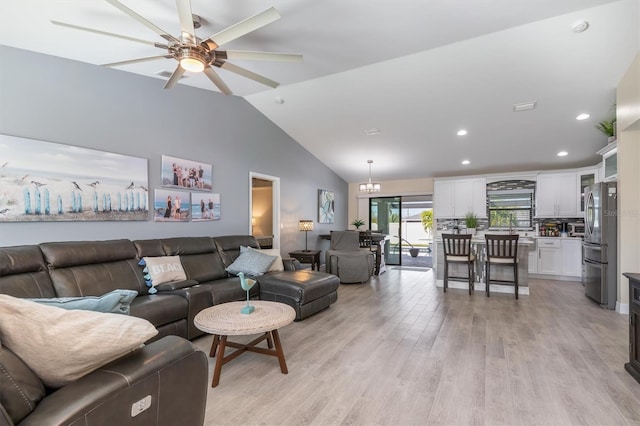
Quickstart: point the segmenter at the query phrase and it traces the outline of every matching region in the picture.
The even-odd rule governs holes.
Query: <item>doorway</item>
[[[255,237],[262,248],[280,248],[280,179],[277,177],[251,172],[250,173],[249,180],[250,184],[249,193],[249,234]]]
[[[389,265],[409,266],[413,267],[428,268],[433,266],[432,256],[433,222],[432,195],[413,195],[409,196],[379,197],[369,198],[369,221],[371,230],[381,232],[389,236],[389,239],[385,241],[385,263]]]

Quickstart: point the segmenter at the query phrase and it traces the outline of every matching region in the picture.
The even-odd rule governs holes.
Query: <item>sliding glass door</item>
[[[379,197],[369,199],[370,230],[381,232],[389,237],[385,242],[385,264],[396,265],[411,267],[426,268],[432,267],[432,247],[433,230],[432,195],[418,195],[414,196]]]
[[[401,265],[401,242],[400,215],[401,197],[380,197],[378,198],[370,198],[370,218],[369,222],[372,231],[381,232],[390,237],[385,242],[384,253],[385,251],[385,263],[388,265]]]

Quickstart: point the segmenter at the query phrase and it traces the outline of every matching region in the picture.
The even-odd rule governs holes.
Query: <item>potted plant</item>
[[[464,219],[467,230],[467,234],[468,233],[475,235],[478,221],[476,214],[472,212],[470,212],[466,214]]]
[[[604,120],[597,124],[596,128],[606,135],[608,136],[608,141],[609,143],[613,142],[616,138],[616,117],[610,120]]]
[[[416,248],[407,240],[398,236],[395,236],[395,237],[400,239],[410,246],[409,252],[412,258],[413,256],[414,258],[418,256],[420,249],[418,248]]]
[[[364,220],[356,218],[352,223],[351,221],[351,225],[355,226],[356,230],[359,230],[361,226],[365,225],[365,224]]]

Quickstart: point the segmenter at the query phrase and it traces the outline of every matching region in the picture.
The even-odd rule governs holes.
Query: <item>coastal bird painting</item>
[[[74,181],[70,182],[73,184],[74,188],[80,191],[82,191],[82,190],[78,184]]]

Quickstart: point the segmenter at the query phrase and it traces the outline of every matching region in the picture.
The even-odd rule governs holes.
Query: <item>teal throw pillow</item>
[[[55,298],[33,298],[28,300],[50,306],[58,307],[69,310],[86,310],[107,313],[116,313],[130,315],[130,305],[139,292],[132,290],[118,289],[100,296],[73,297]]]

